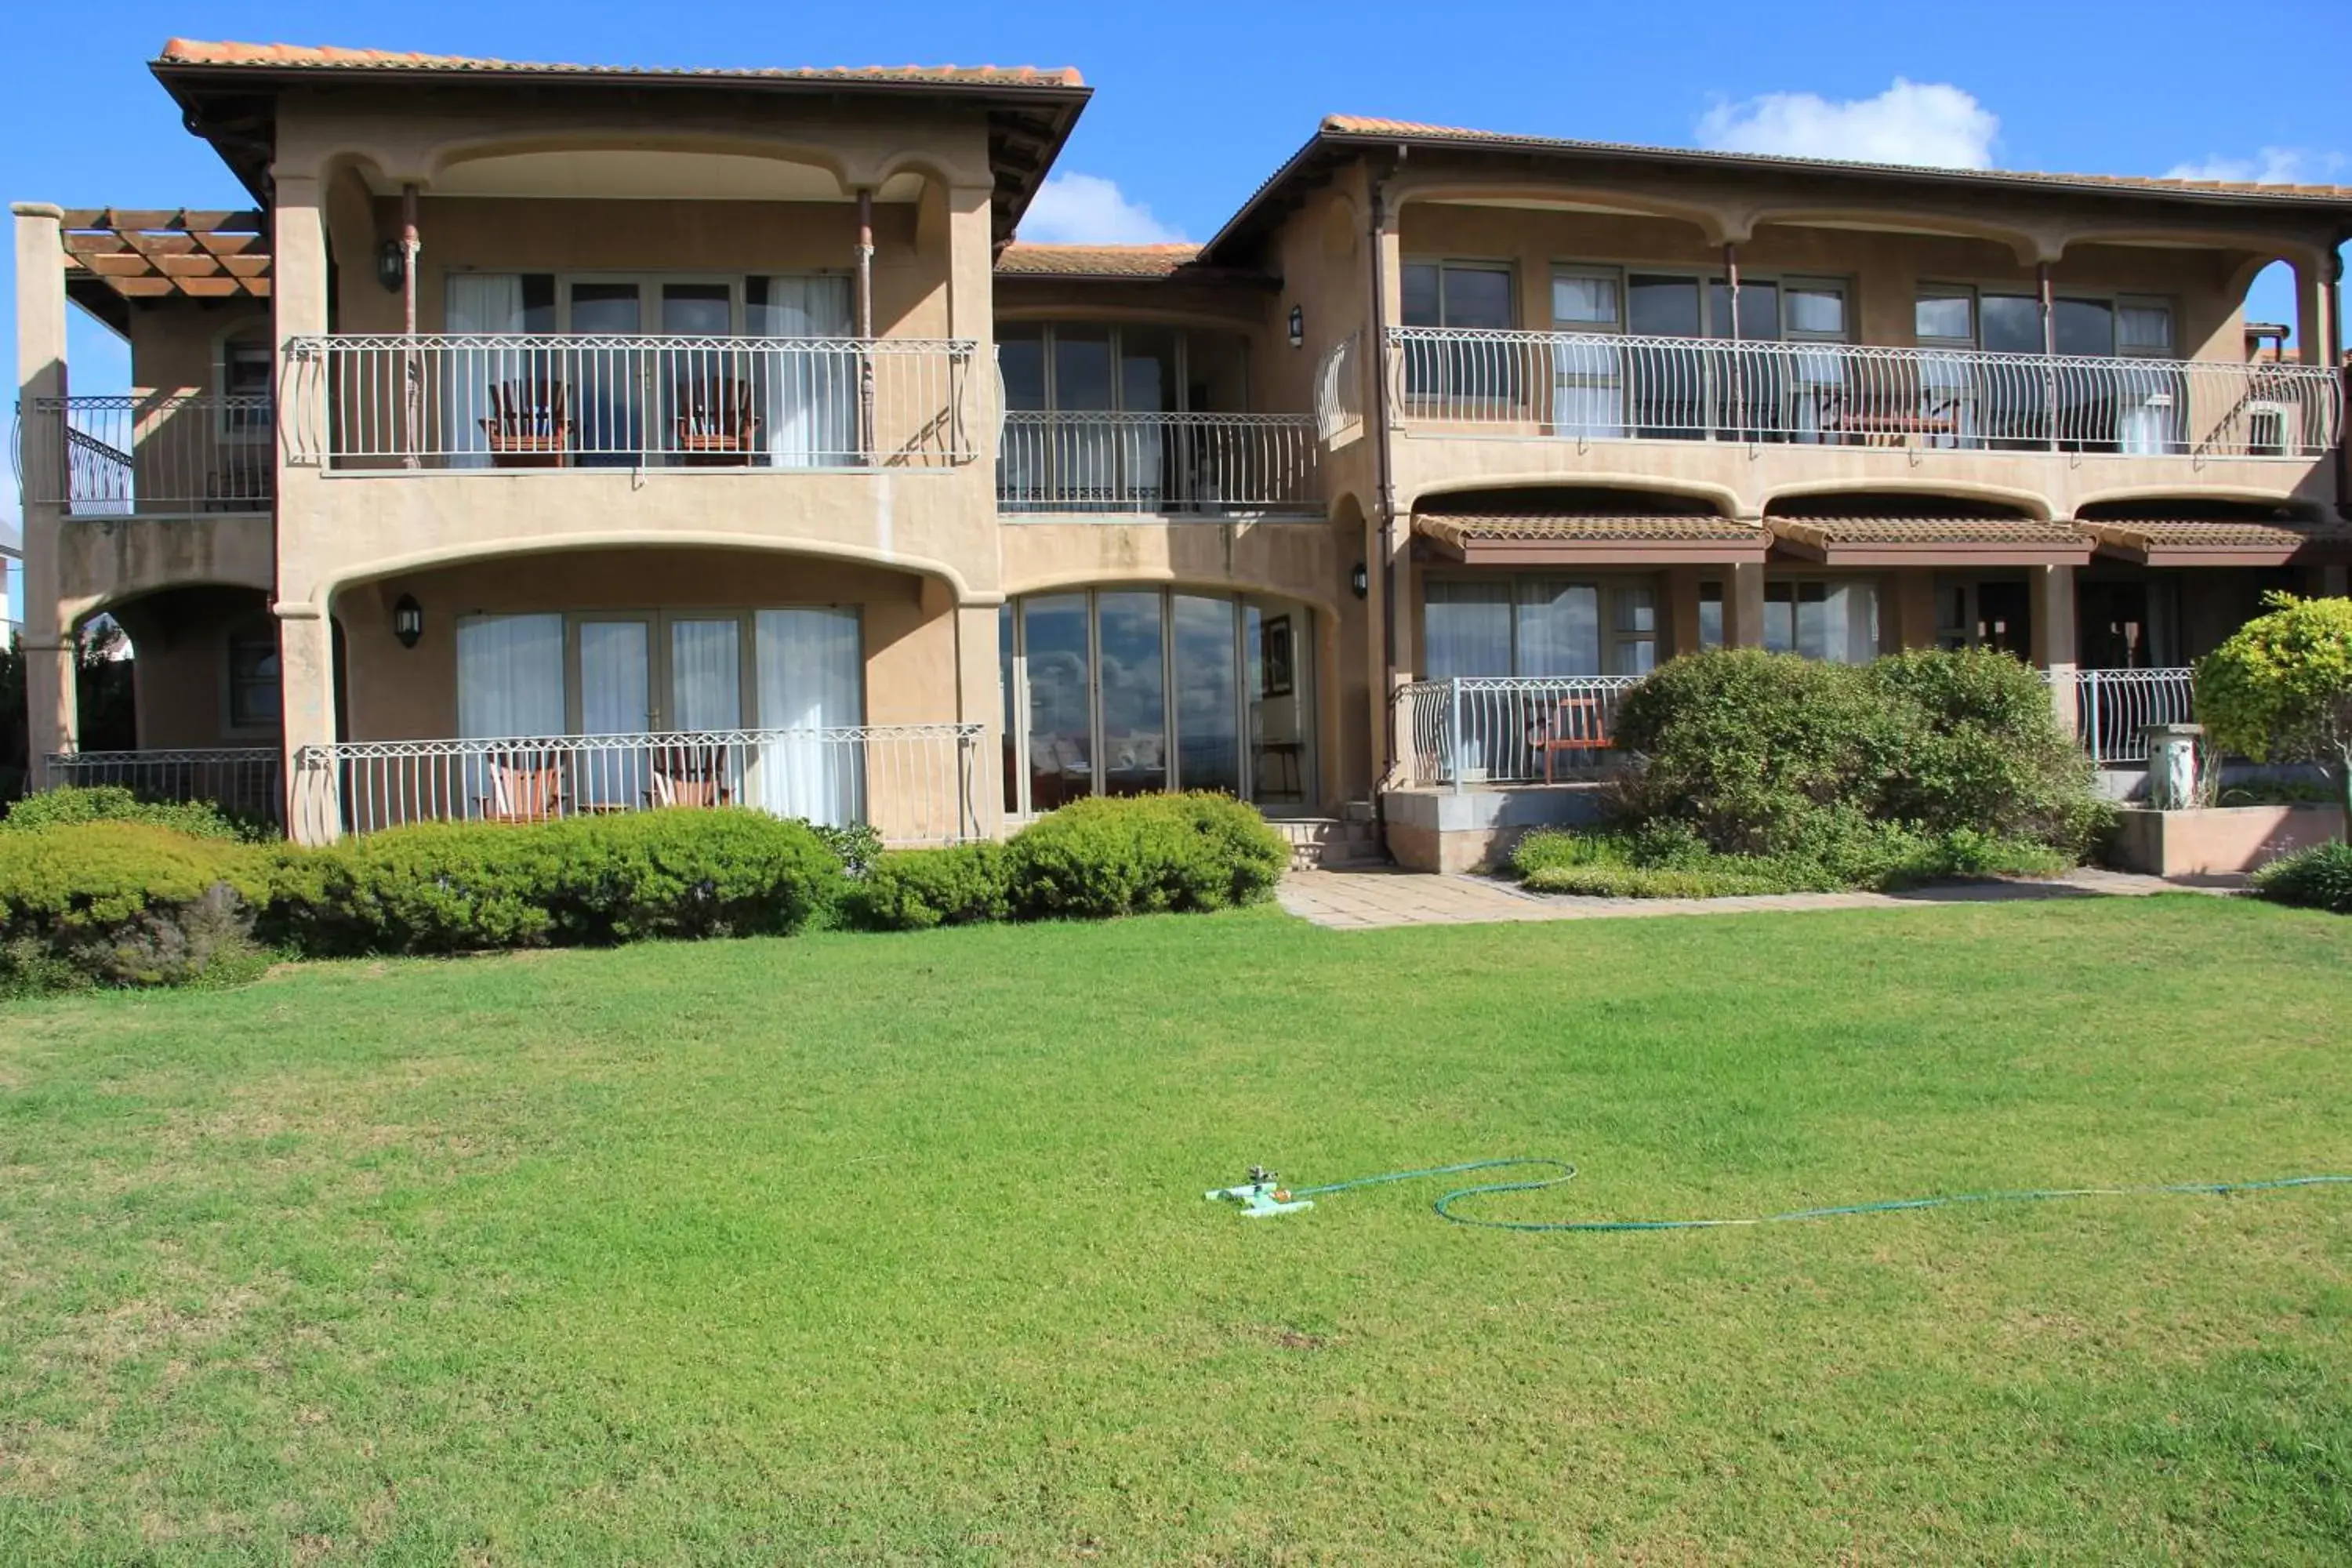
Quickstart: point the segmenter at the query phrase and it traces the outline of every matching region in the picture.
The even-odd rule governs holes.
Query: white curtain
[[[857,458],[858,378],[856,354],[846,351],[809,349],[766,354],[761,399],[770,461],[778,468],[845,467]],[[764,279],[766,303],[751,308],[750,331],[755,336],[788,339],[848,339],[853,329],[850,279],[839,276],[780,276]]]
[[[1429,679],[1511,675],[1512,602],[1507,583],[1440,580],[1427,583],[1424,619],[1424,662]]]
[[[579,626],[581,733],[591,735],[633,735],[646,733],[652,722],[650,626],[644,620],[583,621]],[[626,808],[646,804],[651,785],[645,752],[633,747],[593,750],[579,753],[574,787],[576,798],[590,804]]]
[[[444,350],[426,384],[437,391],[442,409],[448,467],[479,468],[488,465],[488,441],[483,422],[493,416],[492,389],[530,380],[525,355],[516,352]],[[444,325],[448,335],[520,334],[525,319],[521,275],[502,273],[455,273],[447,278]]]
[[[1553,315],[1556,328],[1583,334],[1554,342],[1551,421],[1558,437],[1615,440],[1624,436],[1622,349],[1611,340],[1622,324],[1617,279],[1612,277],[1567,275],[1553,278]]]
[[[1767,647],[1776,651],[1793,651],[1807,658],[1844,664],[1866,664],[1876,658],[1879,646],[1876,584],[1867,582],[1841,581],[1768,585]]]
[[[1516,668],[1510,673],[1533,677],[1589,677],[1600,673],[1599,593],[1595,585],[1533,578],[1516,584],[1515,616],[1517,627]]]
[[[469,615],[457,617],[455,633],[457,668],[457,728],[461,739],[495,739],[560,735],[565,732],[564,622],[562,615]],[[461,764],[463,809],[469,816],[488,807],[500,813],[515,810],[518,803],[501,798],[504,774],[517,763],[513,756],[500,762],[485,756],[467,756]]]
[[[808,608],[758,611],[755,620],[755,666],[760,729],[798,731],[763,741],[752,793],[757,804],[777,815],[842,826],[864,819],[864,745],[855,737],[825,738],[816,732],[863,725],[863,659],[859,621],[856,610]]]
[[[674,706],[665,727],[679,731],[730,731],[741,725],[740,621],[730,619],[675,620],[671,623],[670,669]]]

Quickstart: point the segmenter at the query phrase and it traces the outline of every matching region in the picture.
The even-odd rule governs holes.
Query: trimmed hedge
[[[2352,915],[2352,845],[2339,840],[2322,844],[2273,859],[2257,869],[2250,880],[2261,897],[2284,904],[2322,910],[2343,915]]]
[[[0,823],[0,833],[39,833],[61,826],[100,821],[141,823],[170,828],[194,837],[225,840],[250,840],[268,836],[228,816],[209,802],[163,802],[145,799],[128,787],[117,785],[62,786],[39,792],[12,803]]]
[[[1087,799],[1058,809],[1014,835],[1006,847],[1013,909],[1026,919],[1067,916],[1107,918],[1149,912],[1212,910],[1267,898],[1289,862],[1288,846],[1253,807],[1222,795],[1198,794]]]
[[[829,899],[841,865],[807,826],[742,808],[677,808],[530,825],[471,823],[424,824],[350,839],[322,849],[287,851],[277,861],[264,932],[310,954],[443,953],[477,949],[546,945],[600,945],[644,938],[779,934],[798,931]]]
[[[885,852],[844,893],[839,909],[845,924],[868,931],[903,931],[1008,920],[1013,907],[1009,861],[1003,846],[992,842],[947,847]]]
[[[0,834],[0,990],[17,992],[94,985],[142,986],[243,978],[259,971],[264,958],[252,940],[254,909],[269,881],[266,853],[231,840],[197,837],[153,823],[84,819],[43,829]]]
[[[2065,868],[2066,858],[2041,845],[1958,830],[1933,836],[1892,824],[1864,824],[1836,830],[1811,853],[1796,852],[1772,857],[1716,854],[1681,825],[1653,822],[1635,833],[1582,833],[1549,828],[1526,835],[1513,851],[1511,868],[1530,890],[1594,897],[1633,898],[1708,898],[1857,889],[1891,889],[1963,875],[2044,874]]]
[[[1622,787],[1621,816],[1633,823],[1678,825],[1712,853],[1792,859],[1826,868],[1853,885],[1918,855],[1918,842],[1962,833],[2005,844],[2041,845],[2063,858],[2080,858],[2113,815],[2092,793],[2093,765],[2058,723],[2042,678],[2011,656],[1985,650],[1911,652],[1849,667],[1749,649],[1725,649],[1675,658],[1625,694],[1616,723],[1616,741],[1641,763]]]

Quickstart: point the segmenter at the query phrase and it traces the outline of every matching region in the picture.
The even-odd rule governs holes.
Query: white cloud
[[[2317,153],[2307,149],[2265,146],[2252,159],[2212,156],[2198,162],[2179,164],[2167,171],[2164,178],[2273,184],[2327,183],[2347,162],[2342,153]]]
[[[1712,109],[1699,121],[1696,133],[1704,147],[1723,151],[1971,169],[1990,168],[2000,120],[1968,92],[1950,84],[1917,83],[1898,77],[1887,90],[1873,98],[1834,103],[1811,93],[1776,92]]]
[[[1020,222],[1019,238],[1036,243],[1088,244],[1150,244],[1180,242],[1183,237],[1160,222],[1144,205],[1128,200],[1115,181],[1088,174],[1055,174],[1039,189]]]

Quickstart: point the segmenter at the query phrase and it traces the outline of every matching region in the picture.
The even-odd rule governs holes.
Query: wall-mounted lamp
[[[1294,349],[1303,349],[1305,338],[1303,307],[1295,304],[1288,312],[1287,323],[1289,342]]]
[[[1357,598],[1362,600],[1368,598],[1369,585],[1368,563],[1360,562],[1354,566],[1349,579],[1352,591]]]
[[[414,648],[421,639],[424,630],[424,618],[421,605],[414,596],[404,594],[394,606],[392,620],[394,635],[404,648]]]
[[[405,276],[405,259],[402,246],[397,240],[386,239],[380,244],[376,255],[376,277],[381,286],[388,292],[397,292],[402,289]]]

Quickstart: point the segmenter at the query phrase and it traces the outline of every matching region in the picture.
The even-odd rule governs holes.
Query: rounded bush
[[[241,977],[258,969],[261,956],[250,941],[254,906],[268,881],[263,853],[231,840],[194,837],[151,823],[84,819],[30,832],[0,834],[0,988],[21,991],[89,984],[151,985]]]
[[[1882,658],[1866,668],[1869,679],[1905,721],[1906,738],[1886,777],[1875,814],[1939,834],[1963,830],[1999,837],[2032,839],[2078,855],[2088,847],[2112,815],[2092,794],[2094,763],[2057,720],[2047,683],[2039,672],[2011,656],[1990,649],[1911,651]]]
[[[226,840],[247,839],[264,836],[233,819],[208,802],[170,802],[147,800],[123,785],[63,786],[39,792],[15,802],[0,823],[0,832],[19,833],[39,832],[63,826],[100,821],[142,823],[169,828],[194,837]]]
[[[1288,863],[1288,846],[1253,807],[1221,795],[1192,794],[1089,799],[1060,808],[1013,836],[1006,848],[1014,912],[1028,917],[1076,916],[1099,918],[1159,911],[1208,910],[1256,901],[1268,896]]]
[[[867,931],[905,931],[1008,919],[1012,907],[1009,867],[1003,845],[979,843],[950,847],[886,852],[874,858],[863,877],[847,886],[841,901],[842,919],[850,926]]]
[[[2262,897],[2281,903],[2352,916],[2352,845],[2338,840],[2292,853],[2268,862],[2252,873],[2252,885]]]

